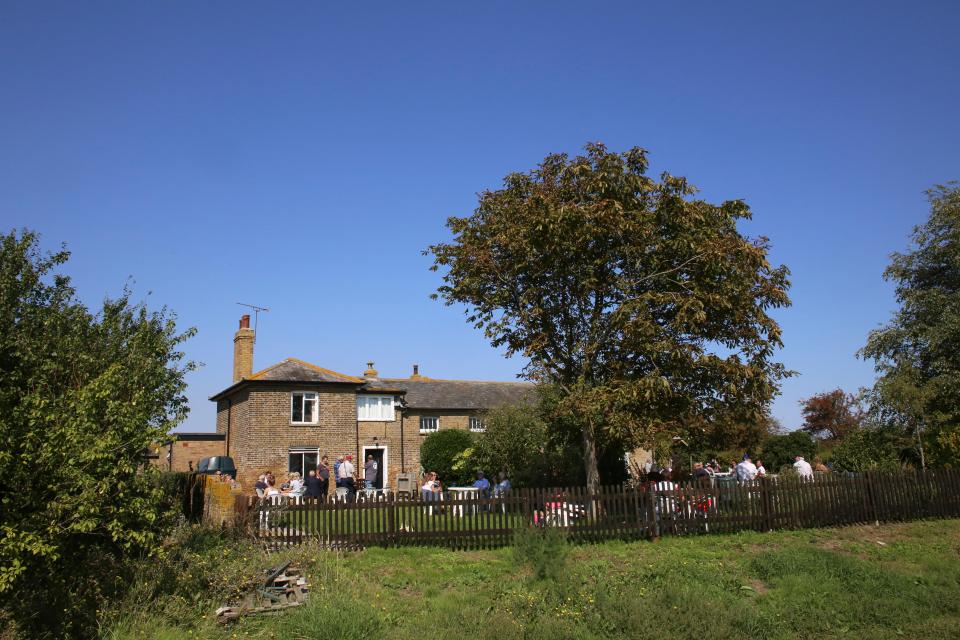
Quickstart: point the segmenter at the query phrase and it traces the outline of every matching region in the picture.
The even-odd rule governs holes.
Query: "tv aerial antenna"
[[[250,308],[254,311],[255,318],[254,329],[254,343],[256,342],[258,331],[257,331],[259,312],[270,312],[269,308],[259,306],[245,303],[237,302],[238,305]]]

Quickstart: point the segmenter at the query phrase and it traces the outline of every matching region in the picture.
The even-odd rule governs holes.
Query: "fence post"
[[[875,481],[875,476],[873,472],[867,470],[866,475],[866,496],[868,512],[874,521],[876,526],[880,526],[875,499],[875,489],[874,485]]]
[[[387,530],[384,537],[384,546],[388,548],[392,546],[396,546],[397,541],[396,538],[396,494],[391,492],[387,498]]]
[[[647,510],[647,523],[651,536],[652,541],[660,538],[659,523],[656,512],[656,504],[657,500],[654,485],[652,482],[648,487],[646,492]]]
[[[762,524],[763,530],[768,532],[773,529],[772,501],[769,483],[771,481],[766,477],[760,478],[760,492],[762,515]]]

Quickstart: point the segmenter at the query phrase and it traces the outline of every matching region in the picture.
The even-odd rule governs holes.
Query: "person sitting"
[[[494,497],[506,497],[509,493],[512,487],[510,482],[506,475],[505,471],[500,471],[498,475],[498,481],[493,490]]]
[[[265,491],[265,497],[272,502],[276,502],[278,499],[283,497],[282,493],[276,486],[273,480],[267,479],[267,488]]]
[[[306,488],[304,482],[300,475],[300,473],[295,471],[290,474],[288,495],[296,497],[300,497],[305,494]]]
[[[437,493],[434,488],[435,484],[434,480],[435,474],[431,472],[426,472],[424,475],[424,483],[421,488],[421,498],[425,501],[433,501]]]
[[[268,485],[266,481],[266,474],[261,474],[258,479],[254,486],[256,493],[259,498],[263,498]]]
[[[490,489],[490,482],[486,479],[484,474],[482,471],[478,471],[476,475],[476,479],[472,486],[478,489],[478,493],[481,498],[485,498],[489,497]]]

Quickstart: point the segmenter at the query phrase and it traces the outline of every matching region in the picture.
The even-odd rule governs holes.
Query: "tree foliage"
[[[632,446],[695,421],[706,426],[760,415],[787,373],[772,357],[781,343],[779,327],[767,310],[787,305],[788,269],[768,263],[768,240],[745,238],[736,223],[752,215],[744,201],[732,200],[716,205],[693,197],[695,190],[684,178],[662,173],[659,181],[648,176],[647,152],[637,147],[623,153],[608,152],[602,144],[588,144],[584,156],[550,155],[532,172],[508,174],[500,190],[482,192],[473,215],[447,219],[454,240],[429,247],[435,261],[432,268],[445,270],[437,295],[448,304],[465,304],[469,321],[482,330],[494,346],[529,358],[525,376],[556,385],[564,395],[557,411],[579,420],[588,486],[598,485],[597,438]]]
[[[801,428],[813,436],[833,440],[838,440],[859,427],[863,421],[863,413],[859,407],[859,401],[856,395],[845,393],[841,388],[832,391],[820,393],[800,401],[804,422]]]
[[[879,470],[894,471],[900,469],[901,465],[895,437],[889,431],[865,428],[860,428],[847,433],[843,439],[832,451],[832,459],[836,469],[846,471],[859,472],[871,470]]]
[[[788,433],[773,435],[764,442],[760,455],[765,463],[765,467],[772,472],[779,470],[785,465],[792,464],[796,456],[802,456],[809,461],[813,460],[817,450],[816,443],[807,431],[797,430]]]
[[[896,296],[899,307],[888,324],[870,333],[860,356],[874,360],[878,377],[873,390],[876,403],[876,414],[884,425],[912,434],[918,443],[924,440],[923,433],[929,433],[935,445],[930,453],[934,463],[950,465],[960,464],[960,187],[955,184],[937,186],[928,192],[930,215],[925,223],[914,228],[909,252],[894,254],[884,274],[884,279],[896,283]]]
[[[501,471],[505,471],[515,487],[558,486],[582,483],[583,472],[578,447],[571,447],[561,433],[551,428],[543,416],[542,405],[522,403],[501,405],[489,411],[485,417],[485,432],[477,436],[474,461],[477,470],[483,470],[491,476]]]
[[[474,445],[474,437],[470,432],[460,429],[446,429],[437,431],[426,436],[421,444],[420,451],[420,459],[421,465],[426,472],[434,471],[438,473],[439,479],[445,486],[454,483],[461,483],[469,479],[472,474],[472,470],[458,463],[464,456],[465,451],[468,457]]]
[[[79,635],[94,612],[87,599],[111,584],[89,576],[129,556],[156,550],[163,532],[162,491],[146,464],[144,452],[187,414],[183,374],[194,366],[183,361],[177,346],[193,332],[177,333],[173,316],[165,311],[149,312],[143,304],[132,304],[128,290],[119,298],[106,300],[95,314],[78,301],[67,277],[56,271],[69,259],[66,251],[42,254],[36,234],[12,232],[0,238],[0,478],[0,593],[8,604],[3,607],[24,636]]]

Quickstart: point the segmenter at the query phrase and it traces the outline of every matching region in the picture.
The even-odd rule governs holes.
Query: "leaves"
[[[883,277],[896,283],[896,295],[899,307],[888,324],[870,333],[867,343],[859,353],[861,357],[874,360],[878,378],[873,389],[875,418],[883,425],[913,435],[918,445],[926,440],[924,431],[932,435],[930,452],[937,464],[960,464],[960,447],[956,447],[954,434],[960,423],[960,187],[952,183],[938,186],[929,191],[930,215],[925,223],[914,228],[910,252],[894,254]]]
[[[715,205],[692,197],[697,191],[683,178],[664,173],[658,181],[649,177],[646,151],[636,147],[618,155],[596,143],[587,145],[583,156],[550,155],[533,172],[508,174],[500,190],[482,192],[473,215],[447,219],[454,240],[427,248],[444,280],[437,293],[447,305],[464,305],[467,320],[483,331],[492,345],[529,358],[525,376],[558,385],[567,399],[557,407],[583,420],[584,446],[589,449],[594,427],[616,439],[641,442],[691,421],[715,422],[758,417],[778,389],[779,381],[789,373],[771,358],[781,343],[780,328],[767,311],[788,305],[788,269],[768,263],[766,238],[748,239],[737,231],[737,221],[752,215],[744,201],[734,200]]]
[[[76,299],[68,277],[55,271],[66,262],[69,253],[41,254],[36,234],[27,231],[0,236],[0,475],[4,478],[0,516],[0,594],[24,589],[28,580],[41,614],[25,612],[36,623],[53,628],[63,620],[62,610],[74,601],[68,585],[86,570],[73,563],[98,551],[111,555],[151,553],[158,545],[164,530],[161,493],[143,454],[149,445],[162,439],[187,413],[184,374],[194,368],[177,349],[194,331],[176,332],[175,317],[165,310],[150,313],[144,305],[132,303],[128,289],[118,298],[105,300],[99,312],[92,313]]]

